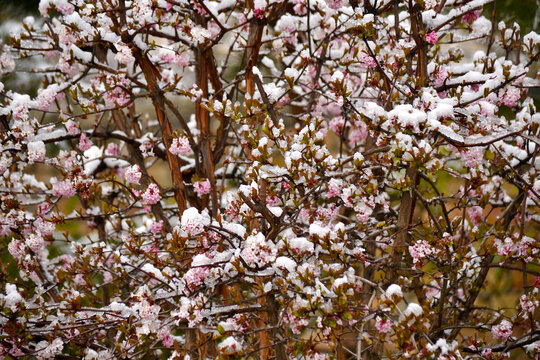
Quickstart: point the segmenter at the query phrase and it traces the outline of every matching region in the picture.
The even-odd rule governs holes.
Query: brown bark
[[[143,73],[147,82],[148,88],[156,114],[159,123],[162,131],[162,140],[166,150],[166,157],[172,177],[172,181],[174,186],[174,196],[178,206],[178,210],[180,214],[187,208],[187,203],[184,192],[184,186],[181,169],[181,164],[178,157],[172,154],[169,150],[173,137],[173,132],[171,124],[167,117],[165,108],[164,95],[158,85],[156,80],[161,77],[159,72],[146,56],[138,49],[134,52],[135,58]]]

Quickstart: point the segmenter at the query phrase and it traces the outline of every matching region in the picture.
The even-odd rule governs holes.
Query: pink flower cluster
[[[507,106],[512,108],[517,106],[521,97],[521,93],[519,89],[515,87],[511,87],[507,89],[506,90],[499,93],[499,98],[500,102]]]
[[[437,251],[428,243],[424,240],[419,240],[413,245],[408,247],[409,252],[413,259],[414,267],[422,264],[422,260],[429,255],[436,254]]]
[[[29,142],[27,145],[28,155],[28,159],[31,163],[38,162],[42,162],[45,160],[46,150],[45,145],[43,141],[32,141],[34,142]]]
[[[204,283],[204,280],[208,277],[209,273],[209,269],[206,267],[193,267],[184,274],[183,279],[185,283],[189,290],[193,291],[195,289],[200,285]]]
[[[433,31],[432,32],[426,33],[425,36],[426,42],[427,42],[431,44],[436,44],[438,40],[438,36],[437,32]]]
[[[339,179],[333,179],[335,178],[331,179],[330,180],[328,184],[328,191],[326,195],[327,198],[331,198],[333,197],[340,196],[342,192],[343,186],[343,181]]]
[[[65,124],[66,129],[70,135],[75,136],[79,131],[78,124],[71,120],[68,120]]]
[[[481,8],[477,10],[471,11],[467,13],[462,16],[462,21],[465,23],[471,24],[472,23],[479,17],[482,12]]]
[[[511,323],[507,320],[502,320],[500,324],[499,325],[493,326],[491,331],[494,338],[497,339],[501,339],[505,340],[509,338],[512,334],[512,323]]]
[[[208,180],[197,182],[196,182],[193,184],[194,190],[197,194],[202,195],[204,195],[210,193],[211,189],[211,184],[209,180],[207,179]]]
[[[80,139],[78,146],[78,147],[81,151],[85,151],[91,148],[93,144],[92,141],[87,138],[87,134],[86,133],[82,133]]]
[[[49,87],[45,89],[38,89],[37,105],[39,109],[45,111],[49,109],[49,108],[56,98],[57,94],[56,90],[52,87]]]
[[[118,51],[115,56],[115,60],[116,60],[121,64],[128,65],[134,62],[136,60],[135,59],[130,48],[127,46],[123,44],[116,44],[116,47]]]
[[[134,165],[127,168],[124,174],[126,181],[133,184],[139,185],[142,174],[138,165]]]
[[[152,183],[148,187],[146,191],[142,194],[142,200],[143,204],[148,205],[153,205],[157,203],[161,200],[159,189],[157,185]]]
[[[460,152],[461,157],[464,165],[469,168],[472,168],[477,166],[481,164],[482,163],[485,151],[485,148],[481,147],[470,147],[465,150],[461,151]]]
[[[62,181],[58,181],[54,183],[53,188],[53,194],[56,196],[71,197],[76,194],[76,190],[70,180],[66,180]]]
[[[169,151],[174,155],[187,155],[191,153],[192,149],[187,138],[183,137],[179,138],[174,138],[170,147],[169,146]]]
[[[483,209],[479,206],[474,206],[468,209],[468,214],[472,222],[475,226],[479,226],[482,223],[483,219]]]
[[[388,319],[383,320],[381,317],[377,316],[376,318],[376,322],[375,326],[378,331],[383,334],[387,333],[391,330],[392,322]]]
[[[337,135],[341,135],[343,131],[345,125],[345,121],[343,117],[339,116],[334,118],[329,122],[329,126]]]

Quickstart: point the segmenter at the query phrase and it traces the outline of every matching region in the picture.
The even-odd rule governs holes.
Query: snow
[[[396,284],[391,284],[387,289],[385,293],[385,297],[388,299],[392,299],[394,295],[402,298],[403,296],[402,290],[400,286]]]
[[[90,63],[92,59],[92,53],[83,51],[75,45],[73,44],[70,49],[73,53],[73,56],[84,63]]]
[[[411,315],[411,314],[415,316],[421,316],[423,312],[423,310],[421,306],[416,303],[412,302],[407,307],[404,312],[404,315],[407,316]]]
[[[5,290],[6,290],[6,294],[3,298],[5,307],[9,307],[14,313],[17,309],[17,305],[22,302],[23,302],[23,298],[22,297],[17,290],[17,289],[16,285],[8,283],[6,283]]]
[[[241,343],[237,341],[234,337],[228,337],[223,340],[223,341],[219,343],[218,348],[219,353],[221,354],[228,355],[232,355],[237,353],[241,351],[242,347]]]
[[[281,256],[277,258],[275,262],[274,267],[276,270],[285,269],[289,272],[293,274],[296,269],[297,265],[295,261],[287,257]]]
[[[276,217],[281,217],[282,213],[283,213],[283,209],[280,207],[275,206],[271,206],[267,209]]]
[[[309,228],[309,234],[312,236],[316,235],[317,236],[320,238],[324,238],[329,235],[330,231],[330,229],[328,228],[324,228],[319,225],[314,223],[315,224],[311,224]]]
[[[87,175],[91,175],[98,167],[101,161],[103,154],[103,150],[94,145],[84,152],[84,170]]]
[[[427,343],[426,348],[430,351],[434,352],[440,349],[441,355],[445,355],[449,353],[449,351],[452,351],[456,349],[458,345],[457,341],[454,340],[451,344],[448,344],[446,340],[441,338],[442,339],[438,339],[435,345],[428,344]]]
[[[314,244],[306,238],[304,237],[298,237],[296,238],[292,238],[287,240],[288,243],[291,249],[292,249],[299,253],[307,253],[312,254],[314,251]]]

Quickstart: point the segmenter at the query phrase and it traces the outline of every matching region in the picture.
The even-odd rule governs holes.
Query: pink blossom
[[[116,44],[116,47],[118,51],[116,55],[115,54],[115,59],[120,63],[125,65],[129,65],[135,61],[135,59],[130,48],[128,46],[121,44]]]
[[[189,61],[189,56],[183,53],[176,56],[175,57],[174,61],[176,65],[183,67],[188,66],[190,62]]]
[[[479,17],[482,12],[481,8],[477,10],[471,11],[467,13],[462,16],[462,20],[464,23],[468,23],[470,24],[475,21]]]
[[[166,328],[162,329],[158,332],[158,337],[162,342],[163,346],[165,346],[167,348],[171,348],[174,344],[174,339],[170,332],[170,330]]]
[[[49,86],[51,87],[49,87],[45,89],[39,89],[38,91],[37,104],[39,109],[44,111],[48,110],[51,105],[54,101],[56,97],[57,93],[54,88],[54,87]]]
[[[11,255],[16,259],[21,259],[25,254],[25,250],[26,246],[23,242],[19,240],[13,239],[8,245],[8,250]]]
[[[448,79],[449,75],[447,70],[445,66],[441,66],[438,71],[434,74],[434,87],[438,88],[443,86],[446,80]]]
[[[502,320],[500,324],[495,326],[493,326],[491,331],[494,338],[497,339],[501,339],[505,340],[511,336],[512,334],[512,330],[513,324],[506,320]]]
[[[538,306],[540,302],[536,300],[532,300],[529,296],[523,294],[520,298],[520,305],[523,310],[523,311],[533,313]]]
[[[188,138],[182,137],[180,138],[174,138],[170,147],[169,146],[169,151],[174,155],[187,155],[193,152],[192,151]]]
[[[433,31],[432,32],[426,33],[425,36],[426,42],[433,44],[436,44],[438,40],[438,36],[437,32]]]
[[[204,195],[210,193],[211,189],[211,185],[209,180],[207,179],[208,180],[197,182],[196,182],[193,184],[194,190],[197,194],[202,195]]]
[[[88,138],[87,140],[87,135],[86,133],[82,133],[80,139],[78,146],[78,147],[81,151],[85,151],[91,148],[93,144]]]
[[[119,148],[118,144],[114,143],[109,143],[107,146],[106,151],[109,155],[116,156],[120,155],[119,154]]]
[[[79,131],[78,126],[74,121],[70,120],[68,120],[65,124],[66,129],[70,135],[74,136],[78,134]]]
[[[354,146],[358,144],[363,140],[367,138],[368,132],[365,123],[359,121],[357,122],[356,122],[354,128],[353,126],[349,132],[348,142],[349,141],[349,146]]]
[[[509,107],[516,107],[518,104],[521,97],[521,94],[519,89],[515,87],[510,87],[504,91],[499,92],[499,100],[505,105]]]
[[[43,162],[45,159],[46,152],[45,145],[43,141],[32,141],[27,144],[28,155],[28,159],[31,163],[38,162]]]
[[[30,98],[29,96],[25,94],[26,95],[16,95],[12,103],[12,110],[13,118],[17,120],[26,120],[28,117]]]
[[[342,132],[345,124],[345,122],[344,118],[340,116],[332,119],[329,124],[329,126],[337,135],[341,135]]]
[[[293,9],[296,14],[298,15],[302,15],[306,14],[307,10],[305,0],[293,0],[293,2],[295,5]]]
[[[44,237],[46,237],[51,236],[54,232],[56,227],[55,223],[48,221],[46,221],[42,218],[40,217],[34,221],[34,225],[38,232]]]
[[[343,5],[343,0],[325,0],[326,3],[328,7],[335,10],[340,9]]]
[[[26,244],[32,251],[37,252],[44,246],[44,241],[42,237],[38,234],[30,234],[30,235],[26,240]]]
[[[74,11],[75,9],[73,5],[66,0],[60,0],[56,2],[55,6],[58,11],[64,15],[71,15]]]
[[[481,164],[482,163],[485,151],[485,148],[481,147],[470,147],[465,150],[460,151],[460,155],[461,155],[463,163],[466,167],[471,168],[475,167]]]
[[[138,185],[140,181],[142,174],[138,165],[134,165],[127,168],[124,174],[126,181],[130,183]]]
[[[472,222],[475,226],[479,226],[482,223],[483,219],[483,209],[479,206],[474,206],[470,208],[469,207],[468,212],[469,216]]]
[[[162,220],[158,222],[152,222],[150,229],[150,231],[154,234],[155,234],[159,233],[163,231],[164,225],[163,220]]]
[[[377,316],[376,318],[376,322],[375,326],[378,331],[383,334],[387,333],[391,330],[392,322],[388,319],[383,320],[381,317]]]
[[[147,320],[152,320],[156,318],[159,312],[160,308],[160,306],[156,305],[151,305],[145,300],[144,300],[140,303],[139,310],[139,315],[142,319]]]
[[[371,56],[367,55],[363,55],[361,60],[364,64],[365,66],[369,68],[373,68],[377,67],[377,63],[375,59]]]
[[[191,290],[193,290],[203,283],[206,278],[208,277],[209,273],[209,269],[206,267],[193,267],[184,274],[183,279],[187,287]]]
[[[413,262],[415,267],[421,264],[423,259],[428,256],[436,253],[436,251],[427,241],[423,240],[418,240],[415,244],[408,247],[409,252],[412,258],[413,258]]]
[[[264,18],[265,14],[265,8],[257,8],[253,10],[253,14],[258,18],[260,19]]]
[[[326,195],[327,198],[331,198],[333,197],[340,196],[342,192],[343,186],[343,182],[341,179],[337,179],[331,178],[328,184],[328,191]]]
[[[275,196],[268,196],[266,199],[266,203],[271,206],[278,206],[281,201],[279,197]]]
[[[53,194],[56,196],[73,197],[71,196],[75,195],[76,191],[72,184],[70,180],[66,180],[64,181],[57,181],[53,186]]]
[[[204,7],[197,1],[193,1],[192,5],[193,7],[193,9],[195,9],[199,15],[203,15],[206,14],[206,11]]]
[[[369,206],[363,202],[359,204],[353,209],[358,213],[356,215],[358,220],[362,223],[368,222],[370,218],[373,211],[373,209]]]
[[[153,205],[160,201],[161,199],[158,186],[155,184],[150,184],[147,189],[142,195],[143,204],[152,205]]]
[[[319,217],[327,220],[334,219],[337,214],[338,210],[338,209],[334,203],[332,203],[327,207],[319,207],[316,212]]]
[[[499,239],[494,239],[494,244],[497,248],[497,254],[500,256],[507,256],[511,254],[513,246],[513,241],[508,237],[507,237],[504,242]]]

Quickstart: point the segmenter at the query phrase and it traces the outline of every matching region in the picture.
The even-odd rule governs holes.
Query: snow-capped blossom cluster
[[[57,93],[54,87],[49,87],[45,89],[41,89],[38,91],[37,104],[38,108],[45,111],[49,109],[51,105],[54,101],[56,99]]]
[[[43,162],[45,159],[46,154],[46,150],[45,145],[43,141],[33,141],[28,143],[27,148],[28,146],[28,158],[30,162]]]
[[[275,260],[277,254],[277,250],[275,246],[272,242],[267,241],[262,233],[257,233],[257,234],[249,236],[246,240],[241,252],[241,256],[246,263],[251,266],[262,267]]]
[[[12,110],[13,118],[17,120],[26,120],[28,119],[29,107],[30,101],[31,101],[29,96],[25,94],[26,95],[17,95],[14,99],[12,105]]]
[[[128,65],[134,62],[135,58],[133,57],[131,49],[125,45],[121,44],[115,44],[116,48],[118,52],[115,56],[115,58],[119,63],[124,65]]]
[[[0,288],[0,358],[171,359],[287,359],[404,358],[417,359],[508,358],[534,354],[540,348],[538,313],[540,284],[535,267],[539,263],[538,232],[540,205],[539,117],[533,91],[540,83],[534,73],[540,54],[540,36],[517,25],[491,24],[500,8],[483,9],[489,0],[408,2],[324,0],[184,1],[160,0],[106,1],[40,0],[39,10],[44,19],[26,17],[0,45],[0,226],[3,272]],[[504,292],[506,285],[523,284]]]
[[[206,214],[202,214],[195,208],[192,207],[187,209],[182,213],[181,222],[181,229],[189,235],[195,235],[202,232],[204,230],[204,226],[208,224],[208,219]]]
[[[515,87],[511,87],[499,93],[499,100],[505,105],[512,108],[517,106],[519,101],[521,97],[521,93],[519,89]]]

